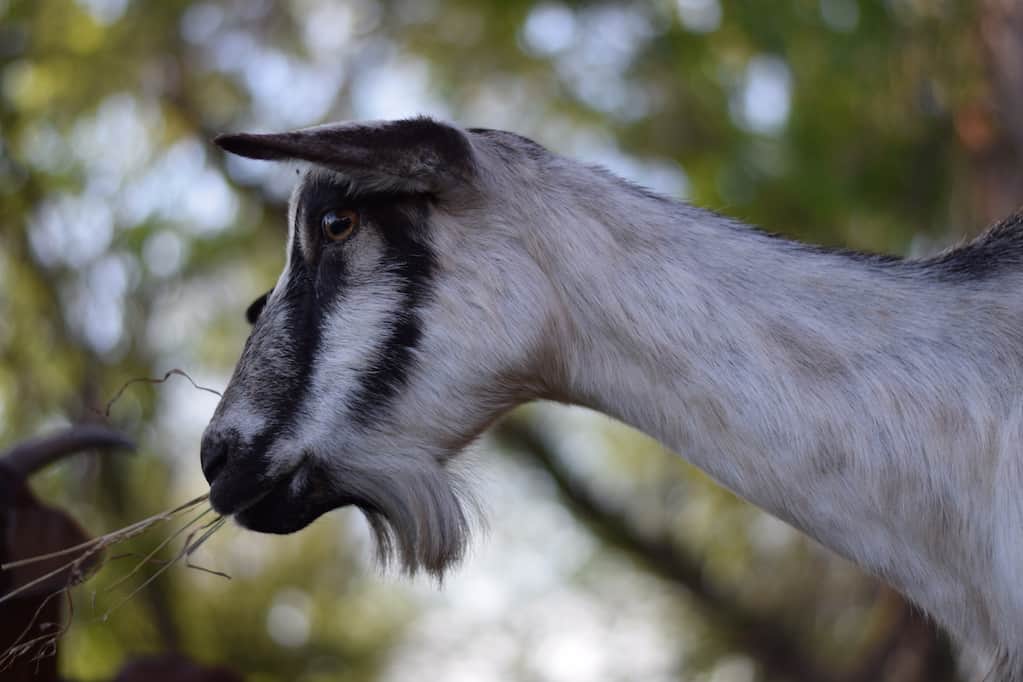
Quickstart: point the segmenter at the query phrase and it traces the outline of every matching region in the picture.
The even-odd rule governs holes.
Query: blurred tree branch
[[[526,456],[541,466],[553,479],[559,492],[579,519],[610,545],[626,552],[652,573],[683,589],[703,618],[737,650],[751,657],[762,668],[768,679],[789,679],[804,682],[878,682],[891,679],[900,682],[936,682],[957,679],[947,643],[937,639],[935,627],[899,595],[886,589],[880,598],[892,602],[892,623],[851,671],[825,670],[814,658],[813,653],[801,639],[781,626],[778,616],[751,609],[717,586],[705,575],[700,558],[681,546],[666,534],[653,535],[639,531],[630,521],[627,510],[614,507],[595,495],[563,462],[545,429],[527,418],[513,416],[503,421],[493,433],[501,445]]]
[[[781,677],[810,682],[822,682],[831,679],[816,668],[814,663],[808,659],[799,643],[780,628],[776,620],[757,613],[740,604],[705,577],[700,561],[665,536],[651,537],[640,533],[630,524],[623,510],[615,509],[598,498],[566,468],[556,454],[548,434],[527,419],[513,417],[503,421],[494,434],[504,446],[525,454],[543,467],[552,477],[562,495],[578,518],[611,545],[624,550],[656,575],[684,589],[705,619],[732,639],[734,646],[752,657],[773,677]]]

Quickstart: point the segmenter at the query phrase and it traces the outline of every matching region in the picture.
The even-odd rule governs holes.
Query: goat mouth
[[[352,504],[354,500],[320,494],[310,490],[295,491],[290,484],[290,480],[286,480],[263,495],[258,500],[233,514],[236,521],[244,528],[257,532],[277,534],[289,534],[303,529],[322,515],[337,508]]]
[[[287,475],[270,480],[259,487],[253,494],[250,490],[247,497],[240,498],[238,491],[232,489],[224,482],[218,479],[211,488],[210,496],[212,505],[217,512],[226,516],[236,516],[259,504],[268,497],[285,491],[291,482],[292,476]]]
[[[267,471],[270,466],[268,460],[262,457],[251,457],[237,460],[226,466],[216,476],[210,486],[210,501],[214,509],[222,515],[236,515],[259,503],[267,497],[286,492],[299,472],[308,466],[310,456],[306,452],[296,463],[285,471],[270,476]]]
[[[218,490],[219,478],[211,489],[211,500],[219,512],[232,514],[239,525],[249,530],[265,533],[286,534],[301,530],[325,513],[337,508],[358,503],[355,499],[340,493],[331,486],[321,485],[326,475],[304,459],[288,472],[268,480],[264,478],[259,490],[253,494],[249,483],[249,494],[240,502],[233,503],[228,512],[217,505],[229,494]],[[230,494],[235,500],[240,498],[235,494]]]
[[[260,467],[251,465],[241,465],[219,473],[210,486],[210,502],[214,509],[222,515],[234,515],[258,503],[264,498],[289,485],[294,472],[290,472],[282,476],[268,477]]]

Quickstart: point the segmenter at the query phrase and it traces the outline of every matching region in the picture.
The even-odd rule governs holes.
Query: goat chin
[[[413,574],[422,569],[440,579],[447,570],[463,558],[473,524],[471,512],[477,507],[459,493],[460,487],[449,472],[441,467],[434,467],[393,477],[377,479],[359,487],[360,505],[374,536],[378,559],[385,566],[397,561],[403,571]]]

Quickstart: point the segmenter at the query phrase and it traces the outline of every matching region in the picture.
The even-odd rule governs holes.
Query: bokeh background
[[[227,158],[208,142],[218,132],[284,129],[340,119],[386,118],[425,113],[471,125],[510,129],[668,194],[803,240],[897,254],[926,254],[977,232],[1023,203],[1023,10],[1015,0],[878,0],[533,2],[524,0],[0,0],[0,442],[7,443],[97,414],[125,380],[181,367],[203,385],[223,389],[247,333],[243,308],[273,283],[282,264],[285,206],[295,168]],[[513,427],[483,440],[475,456],[489,527],[464,565],[439,585],[377,570],[363,519],[351,509],[334,512],[294,537],[263,537],[233,527],[218,534],[197,558],[232,580],[182,568],[171,570],[102,624],[90,606],[93,592],[119,574],[116,563],[76,593],[75,624],[60,646],[60,669],[75,679],[110,679],[127,658],[168,649],[233,668],[250,680],[529,681],[691,680],[695,682],[957,680],[948,642],[897,596],[773,518],[748,506],[642,435],[583,410],[537,404],[516,415]],[[94,534],[110,530],[203,492],[197,443],[217,400],[178,377],[160,386],[134,385],[113,408],[111,422],[141,441],[134,458],[80,457],[53,467],[33,481],[42,497],[69,510]]]

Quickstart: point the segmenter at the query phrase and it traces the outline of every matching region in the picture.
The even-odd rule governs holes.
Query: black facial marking
[[[262,374],[254,383],[274,388],[250,397],[262,414],[273,415],[274,420],[260,437],[265,447],[290,430],[300,417],[321,343],[323,317],[345,294],[348,277],[345,245],[327,241],[320,230],[319,218],[325,211],[348,208],[360,211],[364,224],[378,234],[384,246],[380,267],[395,276],[399,283],[400,303],[390,322],[390,331],[373,354],[368,367],[359,373],[357,387],[347,409],[356,423],[367,425],[385,409],[400,387],[406,384],[414,358],[414,350],[422,337],[420,311],[430,291],[430,280],[434,267],[434,256],[426,241],[426,227],[431,199],[421,195],[386,193],[353,195],[349,186],[330,175],[312,176],[302,190],[296,205],[296,224],[290,250],[289,274],[283,291],[275,294],[270,309],[258,301],[249,309],[254,313],[255,325],[249,343],[272,343],[274,359],[250,370]],[[266,330],[266,339],[259,339],[263,324],[275,326]],[[256,352],[254,356],[266,358],[267,352]],[[282,316],[287,318],[286,329],[281,324]]]
[[[431,282],[435,266],[435,255],[426,241],[426,229],[429,207],[425,199],[420,198],[405,203],[403,207],[382,208],[375,220],[384,227],[381,232],[385,245],[384,261],[386,265],[401,281],[401,302],[392,322],[391,331],[377,351],[369,367],[360,373],[359,386],[349,407],[349,413],[356,422],[364,426],[368,425],[386,409],[398,390],[407,383],[414,358],[414,351],[422,338],[422,323],[420,312],[431,292]]]
[[[352,196],[350,187],[334,177],[314,175],[306,184],[302,191],[302,196],[297,206],[296,219],[296,241],[293,247],[301,249],[302,241],[297,239],[301,231],[305,236],[304,243],[309,252],[302,253],[308,263],[315,263],[319,259],[322,243],[322,235],[320,227],[320,217],[328,211],[344,208],[357,208],[358,197]]]
[[[313,275],[302,258],[297,246],[293,246],[289,269],[290,275],[283,291],[275,298],[271,309],[265,309],[257,319],[242,357],[243,364],[247,359],[249,345],[254,343],[272,345],[272,351],[261,350],[255,353],[254,362],[259,364],[254,368],[243,368],[245,372],[259,373],[252,384],[272,388],[254,392],[249,396],[260,413],[269,416],[268,428],[258,437],[266,448],[290,429],[297,417],[296,407],[309,386],[312,369],[312,361],[321,340],[320,310],[315,294]],[[287,316],[286,326],[281,323],[281,316]],[[274,325],[266,331],[263,325]],[[240,364],[238,372],[244,371]]]
[[[273,302],[264,307],[257,318],[236,371],[236,376],[246,376],[246,384],[265,388],[249,392],[247,396],[260,414],[267,415],[266,427],[256,438],[264,452],[281,436],[289,432],[299,416],[298,407],[310,384],[313,359],[320,344],[321,334],[320,318],[321,304],[316,295],[316,265],[306,261],[300,243],[300,232],[302,225],[298,225],[292,237],[287,280],[283,283],[284,289],[274,296]]]

